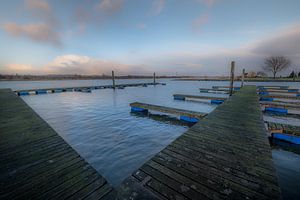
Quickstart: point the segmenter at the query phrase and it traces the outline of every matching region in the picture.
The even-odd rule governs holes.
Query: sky
[[[287,56],[293,63],[290,68],[281,74],[288,74],[293,70],[300,71],[300,0],[294,0],[62,0],[10,0],[1,2],[0,13],[0,73],[7,74],[72,74],[95,75],[109,74],[113,69],[117,75],[149,75],[155,72],[159,75],[194,75],[198,76],[227,75],[229,71],[229,65],[232,60],[236,61],[236,70],[239,74],[244,67],[248,71],[262,71],[264,58],[279,55]]]

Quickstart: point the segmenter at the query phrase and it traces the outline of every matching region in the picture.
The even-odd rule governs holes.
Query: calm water
[[[215,85],[228,85],[228,82],[190,82],[163,80],[158,81],[167,83],[166,86],[133,87],[116,90],[109,89],[95,90],[91,93],[70,92],[42,95],[24,96],[23,99],[44,119],[98,171],[113,185],[116,186],[136,169],[151,157],[162,149],[188,129],[188,127],[179,123],[175,118],[165,118],[154,116],[148,117],[144,116],[140,116],[130,113],[129,103],[137,101],[147,103],[179,108],[208,113],[213,110],[215,106],[193,102],[177,101],[171,96],[175,93],[179,93],[199,95],[199,88],[209,88]],[[280,145],[272,150],[275,165],[277,168],[281,186],[285,199],[290,199],[298,195],[299,188],[300,158],[299,154],[291,152]],[[102,85],[111,84],[110,80],[79,80],[66,81],[24,81],[0,82],[0,88],[24,89],[39,88],[79,86]],[[117,83],[126,83],[149,82],[153,80],[117,80]],[[292,87],[300,88],[300,83],[267,83],[267,85],[292,85]],[[227,96],[218,94],[206,94],[210,96]],[[300,125],[299,121],[293,120],[294,125]],[[262,85],[261,83],[250,83],[248,84]]]

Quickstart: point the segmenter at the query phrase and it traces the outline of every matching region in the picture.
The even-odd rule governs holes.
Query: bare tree
[[[291,63],[291,62],[287,57],[281,56],[271,56],[266,58],[264,64],[265,62],[264,70],[269,71],[271,71],[273,74],[273,78],[275,79],[277,73],[289,67]]]

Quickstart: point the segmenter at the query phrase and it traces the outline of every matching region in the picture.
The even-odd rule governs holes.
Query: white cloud
[[[59,22],[52,11],[52,9],[48,2],[44,0],[25,0],[25,9],[31,14],[35,21],[39,21],[38,22],[23,24],[18,24],[14,22],[10,22],[6,23],[1,27],[12,36],[17,37],[25,37],[37,42],[51,44],[57,47],[62,47],[62,42],[60,36],[58,32],[59,28]]]
[[[53,31],[52,27],[46,24],[41,23],[33,24],[20,25],[15,23],[8,23],[4,24],[3,29],[11,35],[17,37],[26,37],[31,39],[32,40],[43,43],[47,43],[51,44],[55,46],[61,46],[62,44],[60,40],[59,34],[57,32]]]

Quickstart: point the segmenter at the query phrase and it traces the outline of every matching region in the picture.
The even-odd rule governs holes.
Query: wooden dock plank
[[[173,96],[183,97],[186,98],[201,99],[217,100],[225,100],[228,99],[223,97],[209,96],[202,96],[196,95],[180,94],[173,94]]]
[[[204,113],[198,112],[186,110],[174,108],[161,106],[150,104],[135,102],[133,103],[131,103],[130,106],[133,107],[141,108],[143,109],[150,110],[167,113],[182,116],[186,116],[194,118],[196,118],[200,119],[206,116],[208,114]]]
[[[259,98],[256,92],[256,86],[245,86],[203,119],[197,123],[181,136],[174,141],[163,150],[148,161],[138,170],[127,179],[130,180],[135,179],[135,184],[139,186],[138,188],[126,188],[126,193],[139,195],[146,191],[153,193],[153,190],[159,194],[154,197],[161,199],[166,198],[172,198],[179,193],[182,197],[190,199],[280,199],[280,191],[277,180],[276,172],[272,160],[271,151],[263,121],[259,103]],[[155,179],[155,186],[159,185],[163,188],[155,187],[151,188],[146,184],[151,181]],[[122,186],[118,188],[118,193],[122,193]]]
[[[98,197],[104,196],[112,189],[108,184],[104,178],[100,175],[73,149],[41,118],[20,98],[13,92],[8,89],[0,89],[0,99],[1,103],[0,108],[0,162],[0,199],[51,199],[61,197],[77,199],[91,196],[93,194]]]

